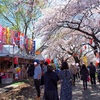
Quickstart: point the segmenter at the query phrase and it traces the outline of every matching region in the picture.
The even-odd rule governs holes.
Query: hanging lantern
[[[82,53],[82,49],[81,48],[80,53]]]
[[[86,45],[84,45],[84,49],[86,49]]]
[[[93,40],[91,39],[89,40],[90,44],[92,44]]]

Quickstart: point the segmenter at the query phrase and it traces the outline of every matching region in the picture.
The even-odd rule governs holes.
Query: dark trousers
[[[58,91],[45,91],[45,100],[59,100],[58,93]]]
[[[76,75],[77,80],[80,79],[80,72],[77,72]]]
[[[2,77],[0,75],[0,83],[1,85],[1,81]]]
[[[91,83],[92,85],[97,83],[96,82],[95,74],[90,73]]]
[[[37,92],[37,96],[40,97],[40,80],[36,79],[34,79],[34,84]]]
[[[73,74],[73,86],[75,86],[76,74]]]
[[[86,88],[87,88],[87,80],[83,80],[83,87]]]

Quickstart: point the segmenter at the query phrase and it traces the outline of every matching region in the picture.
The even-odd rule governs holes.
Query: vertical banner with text
[[[2,44],[3,34],[2,33],[3,29],[1,25],[0,26],[0,50],[4,49],[3,48],[3,42]]]
[[[35,45],[36,41],[33,40],[32,43],[32,49],[30,53],[32,54],[30,55],[35,55],[35,47],[36,43]]]

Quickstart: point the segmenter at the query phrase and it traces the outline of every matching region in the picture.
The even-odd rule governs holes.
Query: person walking
[[[44,75],[44,87],[45,85],[44,96],[45,100],[59,100],[58,95],[57,82],[59,79],[58,75],[54,72],[53,71],[53,67],[49,65],[47,67],[47,71]]]
[[[87,79],[89,74],[87,69],[84,63],[82,66],[81,72],[80,70],[81,75],[81,79],[83,82],[83,86],[85,91],[87,88]]]
[[[61,89],[60,96],[60,100],[72,100],[72,80],[71,73],[68,66],[67,62],[63,62],[61,67],[61,71],[59,72],[59,76],[61,80]]]
[[[90,76],[91,81],[91,85],[97,86],[96,85],[96,79],[95,75],[96,71],[96,67],[92,64],[94,63],[92,61],[89,66]]]
[[[76,70],[77,68],[76,76],[77,80],[80,80],[80,70],[79,63],[76,63]]]
[[[40,100],[40,86],[41,76],[42,72],[41,67],[39,64],[39,62],[40,61],[36,60],[34,62],[35,69],[34,70],[34,82],[37,93],[37,100]]]
[[[75,65],[76,64],[71,64],[70,69],[73,79],[73,86],[75,86],[76,77],[77,69]]]
[[[56,67],[54,63],[54,60],[52,59],[50,64],[53,68],[53,71],[57,70],[56,69]]]

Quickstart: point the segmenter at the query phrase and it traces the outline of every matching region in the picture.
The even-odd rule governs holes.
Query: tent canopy
[[[0,51],[0,57],[10,56],[11,57],[16,57],[28,59],[34,59],[34,56],[30,55],[27,55],[25,48],[24,50],[19,50],[21,49],[17,47],[19,46],[7,45],[3,45],[3,49],[1,50]]]
[[[40,55],[36,55],[35,59],[40,60],[44,60],[43,56],[41,55],[43,54],[38,54]]]
[[[19,54],[20,48],[19,50],[18,46],[8,45],[3,45],[3,49],[1,50],[0,51],[0,56],[4,56],[8,55],[11,56],[15,56]]]

